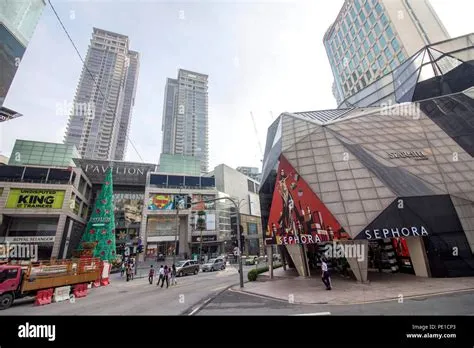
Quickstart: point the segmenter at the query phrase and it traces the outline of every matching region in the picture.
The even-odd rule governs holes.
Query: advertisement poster
[[[214,231],[216,228],[216,223],[215,214],[206,214],[206,230],[210,231]]]
[[[11,189],[6,204],[5,208],[26,209],[62,209],[65,193],[65,191],[48,190],[26,189]]]
[[[125,224],[136,223],[141,222],[142,216],[142,212],[144,201],[144,194],[140,193],[122,193],[114,193],[114,197],[115,209],[116,217],[120,217],[120,218]]]
[[[174,208],[174,196],[172,195],[160,194],[150,194],[148,205],[148,210],[156,211],[157,210],[173,210]]]
[[[207,195],[193,194],[192,197],[193,207],[192,205],[192,210],[196,211],[205,210],[213,210],[217,209],[215,207],[216,203],[215,201],[211,202],[209,202],[203,203],[208,200],[214,199],[217,198],[213,195]],[[201,203],[196,203],[199,202]]]
[[[314,244],[322,242],[343,239],[348,239],[348,235],[325,206],[318,198],[287,160],[284,156],[280,156],[280,160],[275,188],[272,201],[266,235],[266,245],[276,244],[278,245],[295,244]]]

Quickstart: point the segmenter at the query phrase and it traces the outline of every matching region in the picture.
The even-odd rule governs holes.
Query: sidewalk
[[[290,302],[305,304],[321,304],[342,305],[389,301],[396,301],[416,296],[423,296],[467,290],[474,290],[474,277],[454,278],[424,278],[406,274],[397,274],[369,272],[369,283],[364,284],[335,275],[332,279],[333,288],[330,292],[326,290],[319,275],[308,278],[298,276],[296,270],[292,269],[285,271],[280,267],[274,271],[274,280],[270,279],[269,272],[261,274],[255,282],[247,282],[243,290],[245,292]],[[239,286],[234,289],[240,291]]]

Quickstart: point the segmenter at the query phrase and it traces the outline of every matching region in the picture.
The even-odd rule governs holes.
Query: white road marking
[[[199,307],[196,308],[188,315],[191,316],[201,308]]]
[[[223,286],[216,288],[211,291],[218,291],[223,289],[227,287],[228,286]]]
[[[319,312],[315,313],[310,313],[296,314],[293,315],[297,316],[318,316],[327,315],[331,315],[331,313],[329,312]]]

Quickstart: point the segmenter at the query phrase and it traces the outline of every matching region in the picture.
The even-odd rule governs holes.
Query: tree
[[[205,218],[206,212],[201,210],[197,212],[198,217],[196,227],[201,231],[200,236],[200,245],[199,262],[201,262],[202,252],[202,233],[206,226],[205,224],[206,222]]]
[[[114,261],[116,257],[115,222],[114,215],[113,188],[113,181],[111,168],[108,169],[102,188],[96,202],[90,219],[87,225],[79,246],[79,250],[83,250],[88,248],[93,242],[95,245],[91,256],[100,258],[104,261]]]

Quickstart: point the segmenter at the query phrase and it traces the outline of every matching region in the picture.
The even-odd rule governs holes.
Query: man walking
[[[155,270],[154,271],[153,265],[150,266],[149,275],[149,284],[151,285],[153,283],[153,279]]]
[[[169,269],[167,265],[164,266],[161,288],[163,288],[164,283],[166,280],[167,289],[169,286]]]
[[[329,273],[327,264],[325,258],[322,258],[321,261],[322,279],[323,282],[326,287],[326,290],[331,290],[331,284],[330,273]]]
[[[159,278],[157,284],[158,287],[159,285],[161,280],[163,279],[164,275],[164,269],[162,264],[159,270]]]

